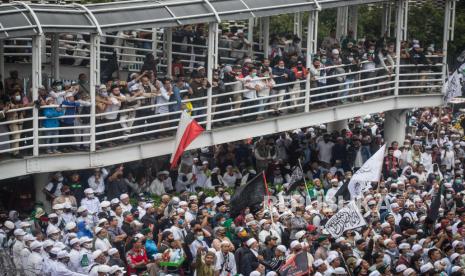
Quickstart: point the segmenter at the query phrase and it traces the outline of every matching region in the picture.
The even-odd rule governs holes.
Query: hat
[[[92,259],[94,260],[98,258],[99,256],[103,254],[103,251],[99,249],[97,250],[95,250],[92,254]]]
[[[399,249],[403,250],[404,249],[410,249],[410,244],[406,243],[402,243],[399,245]]]
[[[29,245],[31,246],[29,246],[31,250],[34,250],[38,248],[42,247],[42,243],[38,241],[34,241]]]
[[[110,255],[110,256],[118,252],[119,251],[115,248],[110,248],[108,251],[108,255]]]
[[[157,260],[162,259],[163,255],[160,253],[155,254],[153,256],[154,260]]]
[[[97,234],[104,229],[101,227],[96,227],[95,230],[95,234]]]
[[[394,242],[393,241],[392,239],[388,239],[384,240],[384,244],[383,242],[384,246],[387,246],[390,242]]]
[[[53,205],[52,209],[55,210],[59,210],[64,208],[64,205],[62,204],[57,204]]]
[[[341,267],[338,267],[334,269],[333,274],[342,275],[347,275],[347,273],[345,269]]]
[[[14,223],[8,220],[4,222],[4,226],[7,228],[11,230],[13,230],[15,227]]]
[[[48,215],[48,218],[56,218],[59,216],[55,213],[52,213]]]
[[[380,272],[377,270],[372,271],[369,275],[370,276],[381,276]]]
[[[300,245],[300,242],[296,240],[292,241],[290,245],[290,249],[293,249]]]
[[[81,245],[88,242],[92,242],[92,239],[88,238],[90,237],[85,236],[83,238],[82,236],[79,240],[79,241]]]
[[[257,271],[253,271],[248,275],[251,276],[261,276],[261,273]]]
[[[339,54],[339,50],[337,49],[333,49],[332,52],[333,55],[335,55]]]
[[[213,198],[212,197],[208,197],[206,198],[205,198],[204,202],[205,204],[209,204],[209,203],[213,202]]]
[[[67,251],[63,250],[62,250],[58,252],[57,257],[59,259],[65,258],[69,258],[69,253]]]
[[[396,267],[396,272],[399,273],[400,273],[406,270],[407,268],[407,266],[403,264],[401,264]]]
[[[35,239],[35,237],[29,234],[28,234],[24,236],[23,240],[26,241],[34,241]]]
[[[336,254],[329,254],[326,260],[327,260],[328,264],[329,264],[338,258],[338,255]]]
[[[381,228],[391,227],[389,226],[391,225],[387,222],[385,222],[381,224]]]
[[[458,245],[462,245],[463,243],[460,241],[456,240],[452,242],[452,247],[455,249]]]
[[[80,206],[77,210],[78,213],[81,213],[87,211],[87,208],[84,206]]]
[[[111,271],[111,267],[107,265],[106,265],[102,264],[104,265],[99,265],[97,268],[97,272],[104,273],[109,273]]]
[[[86,188],[84,191],[85,194],[93,194],[94,192],[92,188]]]
[[[76,228],[77,224],[76,226],[76,223],[71,221],[72,222],[68,222],[66,225],[65,229],[69,231],[75,228]]]
[[[253,243],[255,243],[258,241],[256,239],[252,238],[251,238],[247,240],[246,244],[249,248]]]
[[[451,268],[451,272],[453,273],[458,271],[462,268],[459,266],[454,266]]]
[[[101,209],[102,208],[106,208],[110,206],[110,202],[105,200],[106,201],[102,201],[100,204]]]
[[[43,248],[46,248],[54,245],[55,242],[51,240],[48,239],[46,240],[42,243]]]
[[[275,248],[278,250],[282,252],[283,253],[285,253],[287,250],[285,246],[283,245],[279,245]]]
[[[153,204],[149,203],[147,203],[144,205],[144,209],[152,208],[153,206]]]
[[[421,245],[417,244],[414,244],[412,247],[412,251],[415,252],[417,252],[423,249]]]
[[[450,261],[452,262],[461,255],[458,253],[453,253],[450,257]]]
[[[324,264],[324,261],[321,259],[316,259],[313,263],[313,264],[315,267],[316,268],[317,268],[323,264]]]
[[[425,264],[420,267],[420,271],[421,273],[425,273],[433,269],[434,269],[434,268],[433,264],[432,264],[428,262],[428,263]]]
[[[59,252],[62,251],[61,248],[57,247],[53,247],[50,251],[50,253],[55,254],[53,255],[58,255]]]
[[[128,194],[125,193],[120,195],[120,200],[122,200],[128,198],[129,198]]]
[[[80,242],[81,241],[77,238],[75,238],[71,239],[72,240],[68,243],[72,246],[75,244]]]
[[[306,231],[304,230],[300,230],[302,231],[298,231],[295,235],[296,239],[301,239],[306,233]]]
[[[411,268],[408,268],[403,271],[403,276],[407,276],[413,273],[415,273],[415,270]]]
[[[112,205],[116,205],[120,203],[119,199],[117,198],[115,198],[110,201],[110,202]]]
[[[109,273],[111,274],[115,274],[118,270],[119,271],[124,274],[126,273],[126,272],[123,267],[120,267],[116,265],[113,265],[113,267],[112,265]]]

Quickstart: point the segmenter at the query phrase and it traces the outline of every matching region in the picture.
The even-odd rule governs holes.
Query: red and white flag
[[[181,116],[176,135],[176,139],[174,145],[174,150],[170,160],[171,168],[176,168],[179,159],[185,150],[190,144],[194,140],[202,133],[205,129],[201,126],[192,118],[186,112],[182,112]]]

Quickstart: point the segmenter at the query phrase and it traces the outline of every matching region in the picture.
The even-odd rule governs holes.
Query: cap
[[[391,227],[389,226],[391,225],[387,222],[385,222],[381,224],[381,228]]]
[[[99,256],[103,254],[102,250],[98,249],[99,250],[95,250],[92,254],[92,259],[94,260],[98,258]]]
[[[144,209],[152,208],[153,206],[153,204],[149,203],[147,203],[144,205]]]
[[[122,200],[128,198],[129,198],[128,194],[125,193],[120,195],[120,200]]]
[[[13,232],[15,236],[22,236],[26,235],[26,232],[22,229],[15,229],[17,230],[13,230],[15,231]]]
[[[100,225],[107,222],[109,221],[105,218],[101,218],[98,222],[97,225]]]
[[[68,230],[68,231],[73,229],[77,227],[75,226],[77,226],[75,222],[68,222],[66,225],[65,229]]]
[[[104,229],[101,227],[96,227],[95,230],[95,234],[97,234]]]
[[[71,239],[72,240],[68,243],[72,246],[75,244],[80,242],[81,241],[77,238],[75,238]]]
[[[43,248],[44,247],[45,248],[53,246],[55,242],[51,240],[48,239],[46,240],[42,243]]]
[[[115,248],[110,248],[108,251],[108,255],[110,255],[110,256],[118,252],[119,251]]]
[[[451,272],[453,273],[457,272],[461,270],[461,267],[459,266],[454,266],[451,268]]]
[[[285,246],[283,245],[279,245],[275,248],[278,250],[282,252],[283,253],[285,253],[287,250]]]
[[[109,273],[111,271],[111,267],[107,265],[102,264],[104,265],[99,265],[97,268],[97,272],[102,273]]]
[[[48,236],[53,234],[60,233],[60,231],[57,227],[50,225],[47,229],[46,233],[47,235]]]
[[[345,269],[341,267],[338,267],[334,269],[333,274],[340,275],[347,275],[347,273]]]
[[[252,244],[257,242],[258,241],[254,238],[251,238],[247,240],[246,244],[248,247],[252,246]]]
[[[110,202],[112,205],[116,205],[120,203],[119,199],[115,198],[110,201]]]
[[[52,213],[48,215],[48,218],[56,218],[59,216],[55,213]]]
[[[403,276],[407,276],[413,273],[415,273],[415,270],[411,268],[408,268],[403,271]]]
[[[316,259],[313,263],[313,264],[315,267],[316,268],[317,268],[323,264],[324,264],[324,261],[321,259]]]
[[[423,249],[421,245],[417,244],[414,244],[412,247],[412,251],[415,252],[417,252]]]
[[[428,262],[428,263],[425,264],[420,267],[420,271],[421,273],[425,273],[433,269],[434,269],[434,268],[433,264],[432,264]]]
[[[78,213],[81,213],[87,211],[87,208],[84,206],[80,206],[77,210]]]
[[[30,245],[30,249],[33,250],[37,249],[38,248],[42,247],[42,243],[38,241],[33,241]]]
[[[8,220],[4,222],[4,226],[7,228],[11,230],[13,230],[15,227],[14,223]]]
[[[102,201],[100,204],[101,209],[102,208],[106,208],[110,206],[110,202],[105,200],[106,201]]]
[[[24,236],[23,240],[26,241],[34,241],[35,239],[35,237],[29,234],[28,234]]]
[[[334,254],[330,254],[327,258],[326,261],[327,259],[328,264],[329,264],[338,258],[338,255]]]
[[[206,197],[204,201],[205,203],[206,204],[213,202],[213,198],[211,197],[207,197],[207,199]]]
[[[372,271],[369,275],[370,276],[381,276],[380,272],[377,270]]]
[[[109,273],[113,275],[114,274],[118,271],[120,271],[124,275],[126,272],[123,267],[120,267],[116,265],[113,265],[113,267],[112,265]]]
[[[60,259],[65,258],[69,258],[69,253],[67,251],[63,250],[62,250],[58,252],[57,257],[58,258]]]
[[[86,188],[84,191],[85,194],[93,194],[94,192],[92,188]]]
[[[301,239],[306,233],[306,231],[304,230],[300,230],[302,231],[298,231],[295,235],[296,239]]]
[[[399,249],[403,250],[404,249],[410,249],[410,244],[406,243],[402,243],[399,245]]]
[[[401,264],[396,267],[396,272],[399,273],[400,273],[407,269],[407,266],[403,264]]]
[[[92,239],[88,238],[90,237],[85,236],[83,238],[82,236],[79,240],[79,241],[81,245],[88,242],[92,242]]]

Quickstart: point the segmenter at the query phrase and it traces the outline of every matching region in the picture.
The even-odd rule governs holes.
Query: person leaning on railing
[[[7,116],[7,112],[9,109],[6,102],[7,101],[6,97],[1,97],[3,98],[0,98],[0,145],[0,151],[7,150],[11,147],[10,146],[9,143],[5,143],[9,141],[9,136],[7,133],[9,132],[8,127],[6,124],[2,124],[7,121],[6,120]],[[2,154],[0,154],[1,158]]]
[[[56,128],[60,128],[60,122],[58,118],[59,117],[65,114],[65,113],[60,104],[60,107],[55,107],[57,101],[52,97],[46,98],[46,106],[43,110],[43,114],[48,119],[44,119],[42,126],[48,130],[44,131],[45,136],[48,136],[48,138],[45,138],[44,144],[58,144],[58,136],[59,132]],[[46,148],[46,153],[50,154],[53,153],[61,153],[57,149],[57,145],[51,145]]]
[[[24,111],[12,111],[12,109],[16,109],[21,108],[24,106],[22,97],[21,90],[17,89],[17,90],[13,92],[9,98],[7,105],[8,109],[11,111],[7,113],[7,120],[10,121],[9,128],[10,132],[17,132],[10,135],[12,141],[10,145],[12,149],[15,149],[11,152],[11,156],[15,158],[21,158],[19,147],[21,142],[13,140],[19,140],[21,137],[21,133],[17,133],[22,130],[23,126],[23,122],[18,120],[24,119]]]

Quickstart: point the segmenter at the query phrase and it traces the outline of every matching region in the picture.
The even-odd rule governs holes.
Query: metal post
[[[442,61],[443,65],[442,68],[443,82],[444,82],[448,79],[447,72],[447,65],[448,45],[448,41],[453,40],[454,29],[455,13],[455,7],[456,1],[454,0],[446,0],[445,6],[444,25],[443,44],[442,49],[443,53]]]
[[[157,28],[152,28],[152,53],[156,59],[157,56],[158,39],[158,37]]]
[[[357,39],[358,29],[358,6],[350,6],[349,9],[349,21],[348,25],[349,29],[353,31],[354,39]]]
[[[409,5],[409,1],[401,1],[401,2],[404,6],[403,5],[402,23],[403,27],[402,32],[402,39],[405,41],[407,41],[408,37],[408,23]]]
[[[59,47],[59,34],[52,34],[51,53],[51,61],[52,69],[51,67],[52,78],[55,80],[60,80],[60,66]]]
[[[297,37],[302,38],[302,14],[300,12],[296,12],[295,14],[294,12],[294,35],[299,36]]]
[[[90,151],[95,153],[96,147],[96,104],[95,100],[96,92],[96,87],[100,80],[99,66],[100,60],[99,56],[100,42],[100,36],[97,34],[92,34],[90,40],[90,72],[89,76],[90,94],[91,101],[90,120]]]
[[[389,16],[390,8],[389,10],[390,3],[383,3],[382,7],[383,9],[383,14],[382,18],[380,34],[382,38],[386,32],[390,29],[390,25]]]
[[[173,55],[172,57],[172,28],[166,28],[165,31],[165,35],[167,50],[167,72],[166,76],[169,77],[171,77],[172,71]]]
[[[0,83],[1,81],[4,85],[5,73],[5,68],[4,51],[4,40],[0,40]]]
[[[268,58],[269,47],[270,39],[270,34],[269,30],[270,22],[270,17],[264,17],[262,21],[263,23],[263,44],[264,58]]]
[[[339,39],[346,36],[347,35],[347,31],[348,11],[348,6],[344,6],[346,7],[339,7],[337,10],[337,20],[336,37]]]
[[[402,33],[404,28],[403,24],[405,21],[403,20],[404,14],[404,4],[405,0],[399,0],[397,9],[396,32],[396,62],[395,89],[395,96],[399,96],[399,91],[400,69],[400,54],[402,37]]]
[[[216,68],[216,64],[215,62],[218,51],[217,50],[218,44],[214,41],[217,40],[218,27],[218,23],[214,22],[215,23],[209,23],[208,38],[208,42],[207,65],[207,78],[210,84],[212,84],[213,76],[213,72]],[[207,94],[207,118],[206,129],[211,131],[212,123],[212,87],[209,87]]]
[[[254,39],[253,40],[254,36],[253,34],[254,26],[254,18],[252,17],[253,18],[249,18],[248,23],[248,28],[247,39],[251,45],[248,50],[248,54],[253,60],[253,51],[254,43],[253,45]]]
[[[43,35],[35,35],[32,39],[32,99],[35,101],[38,97],[38,88],[41,84],[41,80],[42,52],[42,45]],[[33,107],[33,156],[39,156],[39,109]]]
[[[310,12],[308,17],[307,32],[307,41],[306,64],[307,69],[312,62],[312,55],[316,53],[317,49],[317,45],[318,23],[318,12],[319,11],[315,10]],[[306,79],[305,105],[304,111],[309,113],[310,109],[310,94],[311,92],[310,87],[311,79],[310,72],[308,72]]]

